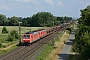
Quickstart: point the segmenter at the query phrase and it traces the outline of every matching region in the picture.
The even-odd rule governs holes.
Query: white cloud
[[[32,2],[36,4],[38,4],[38,2],[34,0],[15,0],[18,2],[28,3]]]
[[[32,0],[17,0],[15,1],[20,2],[28,3]]]
[[[9,10],[9,7],[5,5],[0,5],[0,9]]]
[[[60,1],[59,0],[59,5],[62,6],[63,6],[62,2]]]
[[[44,0],[51,5],[53,5],[53,1],[51,0]]]

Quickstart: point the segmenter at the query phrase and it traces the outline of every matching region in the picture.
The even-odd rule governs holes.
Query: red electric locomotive
[[[31,43],[38,40],[39,39],[47,35],[47,34],[46,30],[42,29],[40,30],[34,31],[29,33],[29,32],[25,34],[24,35],[22,39],[23,43]]]

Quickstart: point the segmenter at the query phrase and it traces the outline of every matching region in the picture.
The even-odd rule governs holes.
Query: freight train
[[[53,31],[57,31],[70,24],[63,25],[63,26],[61,25],[60,26],[56,26],[54,28],[51,28],[46,30],[46,29],[40,29],[40,30],[36,30],[36,31],[28,32],[24,34],[22,40],[23,43],[30,43],[30,44],[40,39],[39,39],[44,37],[52,33]],[[71,24],[71,23],[70,23]]]
[[[47,35],[47,31],[45,29],[42,29],[34,31],[30,32],[26,32],[28,33],[24,34],[23,39],[22,38],[23,43],[32,43],[43,37]]]

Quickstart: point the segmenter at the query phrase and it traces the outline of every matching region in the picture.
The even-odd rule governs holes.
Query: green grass
[[[55,42],[59,42],[61,40],[59,38],[55,40]],[[63,32],[61,32],[59,36],[60,37],[65,33]]]
[[[49,54],[54,48],[53,46],[49,45],[48,46],[42,53],[41,53],[37,59],[38,60],[42,60],[46,59],[46,58]]]
[[[9,46],[18,42],[18,40],[17,40],[10,42],[6,43],[2,43],[2,48],[5,48]]]
[[[17,46],[13,46],[9,49],[5,50],[0,50],[0,55],[5,53],[8,52],[9,52],[19,47]]]
[[[60,37],[65,33],[63,32],[61,32],[60,35]]]
[[[4,35],[0,34],[0,42],[2,43],[6,43],[7,42],[8,44],[8,41],[6,40],[8,36],[9,35]]]
[[[10,32],[13,30],[18,30],[18,27],[16,26],[0,26],[0,35],[2,32],[3,27],[7,27],[5,28]]]
[[[10,41],[7,40],[8,36],[8,34],[0,34],[0,42],[2,46],[0,46],[0,48],[5,48],[17,42],[18,42],[18,40]]]

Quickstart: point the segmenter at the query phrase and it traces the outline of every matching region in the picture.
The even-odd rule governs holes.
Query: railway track
[[[0,56],[0,60],[24,60],[29,56],[35,52],[37,50],[44,45],[49,41],[52,40],[52,36],[54,34],[52,34],[50,35],[49,35],[44,38],[43,38],[29,46],[21,46],[18,48],[12,51]],[[66,30],[64,29],[68,27],[67,25],[66,27],[61,29],[62,30]],[[53,33],[55,34],[57,33]]]

